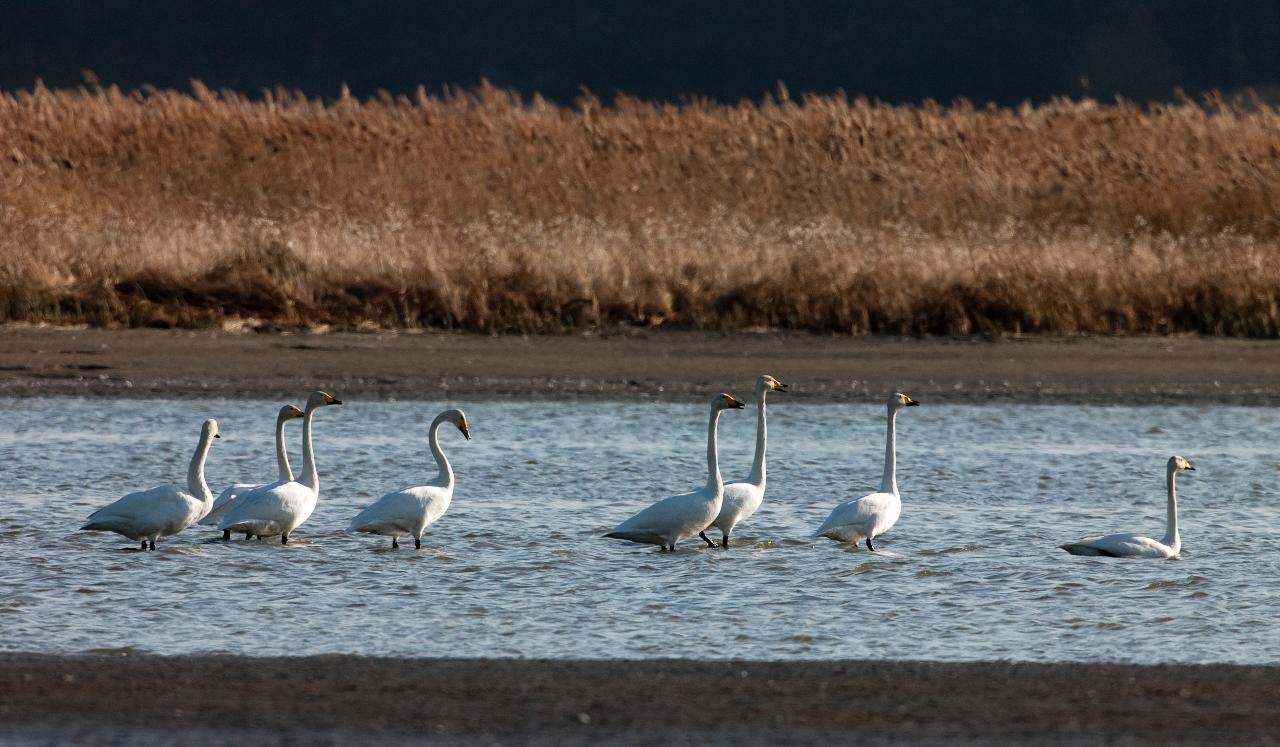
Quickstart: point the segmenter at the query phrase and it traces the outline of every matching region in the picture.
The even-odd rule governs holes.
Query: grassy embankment
[[[1068,101],[1015,109],[956,106],[889,106],[829,96],[761,103],[659,105],[624,99],[607,108],[590,98],[565,108],[487,88],[444,96],[320,102],[280,93],[257,102],[195,86],[193,93],[74,90],[0,94],[0,319],[107,325],[214,326],[249,319],[290,327],[317,324],[544,331],[619,323],[729,329],[760,326],[854,333],[959,334],[1014,332],[1200,333],[1280,336],[1280,110],[1210,102],[1148,107]]]

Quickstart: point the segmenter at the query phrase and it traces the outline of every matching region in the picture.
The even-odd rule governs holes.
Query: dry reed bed
[[[101,324],[207,326],[251,317],[271,325],[334,324],[540,331],[619,323],[728,328],[763,326],[858,333],[957,334],[1016,332],[1201,333],[1280,336],[1280,112],[1262,105],[1234,106],[1218,100],[1162,106],[1060,102],[1035,107],[891,106],[837,97],[769,98],[762,103],[661,105],[621,98],[608,108],[590,97],[565,108],[487,88],[445,95],[321,102],[278,91],[254,101],[195,85],[192,93],[103,89],[0,93],[0,319]]]

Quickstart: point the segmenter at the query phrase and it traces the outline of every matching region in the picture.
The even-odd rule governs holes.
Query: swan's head
[[[1189,460],[1181,456],[1172,456],[1168,462],[1168,470],[1171,472],[1184,471],[1188,470],[1195,471],[1195,468]]]
[[[462,434],[466,440],[470,440],[468,421],[464,412],[459,409],[451,410],[450,422],[455,425]]]
[[[782,392],[786,391],[788,385],[781,382],[772,376],[766,374],[761,376],[757,379],[756,386],[757,392],[777,391]]]
[[[220,438],[220,434],[217,422],[215,419],[207,419],[202,426],[202,437],[207,439],[210,438]]]
[[[306,406],[308,410],[323,406],[334,405],[342,405],[342,401],[323,391],[314,391],[308,398]]]
[[[280,410],[278,414],[278,421],[284,421],[304,417],[305,413],[300,409],[292,405],[285,405]]]
[[[921,403],[908,395],[900,392],[896,392],[890,396],[888,402],[890,409],[895,410],[911,406],[917,406]]]
[[[746,406],[734,397],[726,393],[720,393],[715,396],[712,401],[713,408],[717,411],[731,409],[742,409]]]

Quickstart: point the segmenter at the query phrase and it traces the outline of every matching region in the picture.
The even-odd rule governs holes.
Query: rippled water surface
[[[289,546],[237,540],[226,544],[210,528],[191,528],[146,554],[118,535],[75,531],[87,513],[129,491],[183,478],[202,418],[218,417],[225,437],[214,444],[207,471],[215,493],[228,482],[272,476],[271,433],[277,402],[0,399],[0,649],[48,652],[130,649],[167,654],[217,652],[257,655],[335,653],[423,656],[999,659],[1280,663],[1275,604],[1280,597],[1280,412],[1214,407],[924,406],[901,413],[899,441],[903,515],[874,554],[808,537],[837,501],[867,492],[878,484],[885,431],[882,405],[796,405],[777,395],[771,401],[770,486],[763,509],[737,530],[738,545],[725,551],[686,540],[674,555],[599,536],[650,501],[704,482],[704,407],[680,403],[466,403],[474,441],[442,431],[459,479],[454,504],[419,550],[389,550],[389,540],[341,533],[350,517],[381,493],[434,475],[423,427],[444,403],[353,402],[317,413],[316,434],[322,489],[319,506]],[[1191,457],[1199,471],[1179,482],[1184,555],[1177,561],[1130,561],[1071,557],[1054,546],[1093,531],[1139,530],[1164,535],[1164,461],[1175,452]],[[721,450],[726,480],[746,476],[756,423],[750,410],[723,416]],[[300,427],[289,430],[297,470]]]

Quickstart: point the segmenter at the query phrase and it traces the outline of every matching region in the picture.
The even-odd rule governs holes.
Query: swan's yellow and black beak
[[[727,399],[728,404],[734,409],[744,409],[745,407],[744,403],[731,396],[728,396]]]
[[[788,390],[788,384],[775,380],[774,380],[772,389],[777,392],[786,393]]]
[[[463,435],[466,440],[471,440],[468,424],[464,419],[456,425]]]
[[[905,406],[919,406],[920,402],[908,396],[904,395],[905,401]]]
[[[215,433],[213,437],[218,439],[222,438],[221,437],[220,433]]]
[[[291,406],[290,414],[295,418],[301,418],[305,416],[305,412],[299,408],[295,406]]]

